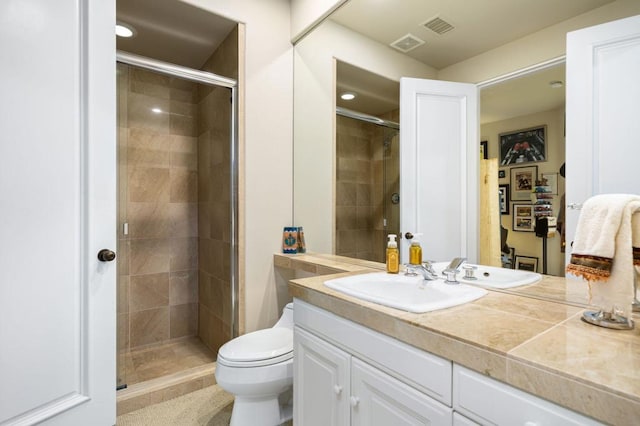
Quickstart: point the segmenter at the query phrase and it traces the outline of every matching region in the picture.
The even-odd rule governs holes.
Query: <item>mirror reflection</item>
[[[345,108],[367,113],[366,107],[351,101],[348,107],[338,96],[344,91],[354,91],[354,81],[361,82],[362,93],[378,96],[385,84],[397,83],[401,76],[477,83],[480,89],[481,123],[479,147],[487,159],[503,160],[501,137],[516,151],[534,145],[525,140],[516,140],[519,132],[539,128],[544,129],[544,161],[527,161],[524,152],[498,168],[497,186],[501,197],[500,222],[506,232],[507,266],[543,271],[546,265],[547,274],[563,276],[562,239],[558,228],[545,239],[534,232],[537,198],[530,193],[544,177],[550,190],[550,203],[544,205],[551,218],[560,219],[565,180],[560,171],[565,159],[564,132],[564,85],[566,80],[562,56],[565,52],[566,32],[637,14],[637,6],[625,0],[564,1],[560,11],[553,1],[519,2],[514,10],[510,4],[498,9],[488,1],[482,1],[470,8],[465,1],[409,1],[402,9],[369,0],[350,0],[296,45],[294,61],[294,222],[304,226],[309,250],[322,253],[347,253],[355,258],[367,258],[359,246],[354,236],[344,244],[340,239],[339,203],[344,201],[338,189],[341,161],[337,155],[343,149],[339,128],[344,118],[336,113],[336,108]],[[454,28],[439,35],[425,24],[439,17]],[[381,214],[373,221],[372,232],[386,232],[379,222],[385,217]],[[382,115],[393,110],[387,107],[370,115]],[[357,193],[356,201],[353,221],[357,221]],[[373,76],[381,81],[366,85]]]
[[[335,254],[359,259],[384,262],[387,234],[400,234],[399,159],[399,87],[398,83],[342,62],[338,61],[336,85],[336,127],[335,226],[336,244]]]

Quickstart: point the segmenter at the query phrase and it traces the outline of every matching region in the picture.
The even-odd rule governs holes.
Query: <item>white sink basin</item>
[[[383,272],[357,275],[325,281],[324,285],[342,293],[364,300],[410,312],[421,313],[451,307],[473,301],[488,293],[484,289],[463,284],[452,285],[445,284],[443,280],[424,281],[422,276],[407,277],[402,274],[390,274]]]
[[[506,289],[535,283],[541,280],[542,275],[534,272],[479,265],[465,263],[463,266],[467,265],[476,267],[474,274],[477,280],[471,280],[463,278],[465,274],[462,266],[456,277],[459,282],[477,285],[489,288]],[[439,262],[432,265],[438,276],[442,276],[441,272],[448,266],[448,262]]]

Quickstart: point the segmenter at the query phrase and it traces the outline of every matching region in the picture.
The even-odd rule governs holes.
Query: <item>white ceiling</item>
[[[468,0],[355,0],[351,0],[331,15],[330,19],[387,46],[410,33],[426,43],[405,54],[436,69],[440,69],[472,57],[547,27],[606,4],[615,0]],[[564,88],[552,89],[548,83],[555,80],[565,81],[565,66],[557,66],[531,75],[483,89],[481,93],[481,123],[487,123],[536,112],[562,107],[565,101]],[[377,115],[399,107],[398,83],[346,64],[339,64],[336,99],[344,91],[355,91],[360,97],[350,102],[338,101],[339,106],[373,115]],[[454,26],[453,30],[439,35],[421,25],[435,16],[445,20]]]
[[[117,36],[117,49],[168,62],[196,69],[200,69],[204,63],[234,27],[237,23],[204,10],[177,0],[116,0],[116,20],[134,27],[137,36],[127,39]]]
[[[383,44],[388,45],[408,34],[412,34],[426,43],[407,53],[411,57],[437,69],[441,69],[588,11],[614,1],[610,0],[350,0],[329,18],[336,22]],[[435,17],[440,17],[454,26],[453,30],[440,35],[426,28],[421,24]]]

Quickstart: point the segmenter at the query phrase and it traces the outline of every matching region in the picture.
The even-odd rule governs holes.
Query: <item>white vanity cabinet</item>
[[[342,425],[348,425],[350,421],[350,371],[351,355],[295,326],[294,334],[294,424],[299,425],[315,426]]]
[[[294,424],[303,426],[352,425],[374,426],[426,424],[452,425],[451,390],[451,362],[427,353],[303,302],[296,300],[294,306],[294,321],[296,325],[294,335]]]
[[[482,424],[510,425],[521,424],[530,426],[541,425],[584,426],[601,425],[601,423],[572,411],[527,393],[508,385],[458,365],[454,365],[453,382],[453,404],[455,411]]]
[[[411,425],[424,424],[466,426],[475,425],[601,425],[597,421],[483,375],[345,319],[301,300],[294,299],[294,424],[298,426],[387,425]]]

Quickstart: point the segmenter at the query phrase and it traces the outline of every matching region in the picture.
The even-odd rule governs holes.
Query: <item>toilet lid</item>
[[[242,362],[248,362],[280,358],[284,355],[292,353],[293,349],[293,332],[290,328],[278,327],[256,331],[246,334],[233,339],[222,346],[219,350],[219,356],[229,361]]]

